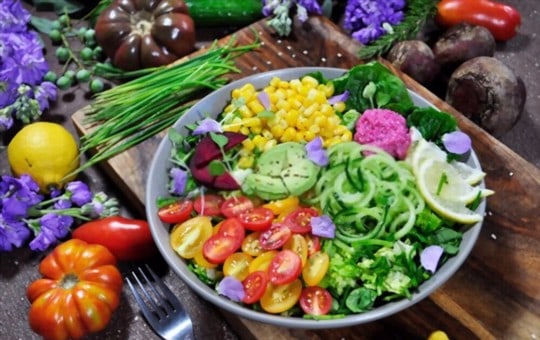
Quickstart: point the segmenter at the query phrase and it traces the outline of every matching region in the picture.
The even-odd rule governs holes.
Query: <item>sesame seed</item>
[[[337,57],[340,58],[342,57],[342,54],[341,53],[337,53]]]
[[[490,211],[489,211],[486,213],[490,216],[491,216],[494,214]]]
[[[289,44],[286,48],[289,50],[293,49],[292,48]]]
[[[497,236],[496,235],[492,233],[491,235],[490,235],[493,240],[496,240],[497,238]]]
[[[293,58],[297,57],[296,56],[296,54],[294,53],[290,56]]]
[[[278,51],[278,56],[282,56],[283,54],[284,53],[280,51],[279,53]]]
[[[305,49],[302,53],[305,55],[309,54],[308,53],[307,49],[306,51]]]
[[[254,71],[258,69],[258,67],[257,66],[253,66],[252,69]]]
[[[271,65],[272,63],[272,62],[268,60],[269,61],[266,61],[267,66],[268,65]]]
[[[322,62],[326,62],[327,59],[324,57],[322,57],[321,60]]]
[[[509,176],[511,177],[515,174],[513,172],[509,172]]]
[[[281,38],[280,40],[279,38],[277,41],[278,44],[281,44],[282,42]]]

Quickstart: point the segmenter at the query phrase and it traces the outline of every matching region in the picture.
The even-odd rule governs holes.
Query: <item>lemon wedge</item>
[[[417,186],[422,196],[431,209],[432,209],[443,217],[449,220],[464,224],[470,224],[478,222],[482,220],[483,216],[469,209],[467,205],[475,199],[478,195],[483,196],[487,196],[493,193],[491,190],[483,189],[472,186],[465,181],[457,170],[451,165],[445,161],[434,159],[426,159],[420,163],[416,177]]]

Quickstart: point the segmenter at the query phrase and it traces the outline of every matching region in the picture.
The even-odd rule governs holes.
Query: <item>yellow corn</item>
[[[253,166],[254,162],[254,158],[251,154],[250,156],[244,156],[239,158],[238,162],[238,166],[243,169],[250,168]]]
[[[251,139],[247,138],[242,142],[243,149],[245,150],[252,151],[254,149],[255,145]]]
[[[258,101],[260,100],[252,100],[247,103],[247,107],[255,114],[257,114],[264,111],[265,109],[263,105]]]

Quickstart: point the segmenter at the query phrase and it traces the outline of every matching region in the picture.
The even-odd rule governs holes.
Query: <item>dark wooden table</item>
[[[198,297],[170,270],[161,258],[154,259],[151,264],[186,304],[194,322],[196,339],[270,338],[275,339],[371,338],[422,339],[435,329],[443,329],[455,339],[483,338],[534,339],[540,336],[540,215],[537,209],[540,205],[539,185],[540,147],[540,116],[536,113],[540,104],[540,93],[536,80],[540,75],[537,57],[540,53],[536,33],[540,31],[537,8],[535,0],[521,1],[509,1],[523,13],[524,24],[518,37],[498,47],[497,55],[524,79],[528,92],[528,98],[524,114],[513,130],[496,140],[465,120],[460,119],[460,126],[475,135],[475,148],[480,148],[480,159],[488,174],[488,185],[500,194],[489,202],[487,219],[479,240],[471,256],[451,280],[431,296],[408,310],[377,322],[350,328],[322,331],[287,330],[240,319],[222,312]],[[4,311],[0,317],[0,339],[27,339],[38,338],[28,327],[26,315],[29,305],[25,297],[26,286],[38,276],[37,265],[43,256],[22,248],[9,253],[0,254],[0,296]],[[291,64],[322,65],[334,66],[355,63],[354,59],[338,60],[343,57],[350,58],[357,47],[346,36],[336,32],[335,27],[316,19],[301,28],[303,32],[286,40],[273,40],[274,47],[283,44],[302,48],[294,58],[289,54],[289,60],[268,64],[266,59],[259,60],[255,70],[252,65],[242,65],[247,73]],[[120,307],[105,331],[90,337],[92,339],[152,339],[157,338],[145,323],[127,287],[125,286]],[[102,190],[124,202],[121,213],[132,216],[143,216],[141,196],[145,189],[121,181],[110,169],[96,167],[85,172],[81,178],[89,183],[93,190]],[[76,89],[65,93],[45,118],[60,122],[77,134],[71,115],[88,103],[83,89]],[[408,86],[420,92],[437,105],[445,106],[443,102],[404,76]],[[5,152],[2,148],[0,158],[1,174],[9,173]],[[201,43],[222,36],[223,31],[213,36],[211,31],[199,36]],[[121,264],[122,273],[127,273],[132,268],[127,264]],[[146,168],[142,167],[139,180],[143,181]],[[310,46],[309,53],[304,54],[302,46]],[[309,37],[317,35],[317,39],[310,41]],[[9,136],[5,136],[3,142],[7,143]]]

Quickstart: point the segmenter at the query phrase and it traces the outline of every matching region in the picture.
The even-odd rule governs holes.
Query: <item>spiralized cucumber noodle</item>
[[[332,217],[336,228],[336,238],[347,243],[362,243],[371,244],[384,243],[401,239],[413,229],[418,215],[425,207],[425,203],[416,188],[414,175],[406,162],[396,160],[391,156],[377,147],[366,145],[362,145],[356,142],[344,142],[328,148],[329,164],[321,174],[314,188],[314,195],[308,201],[312,204],[318,205],[324,213]]]

